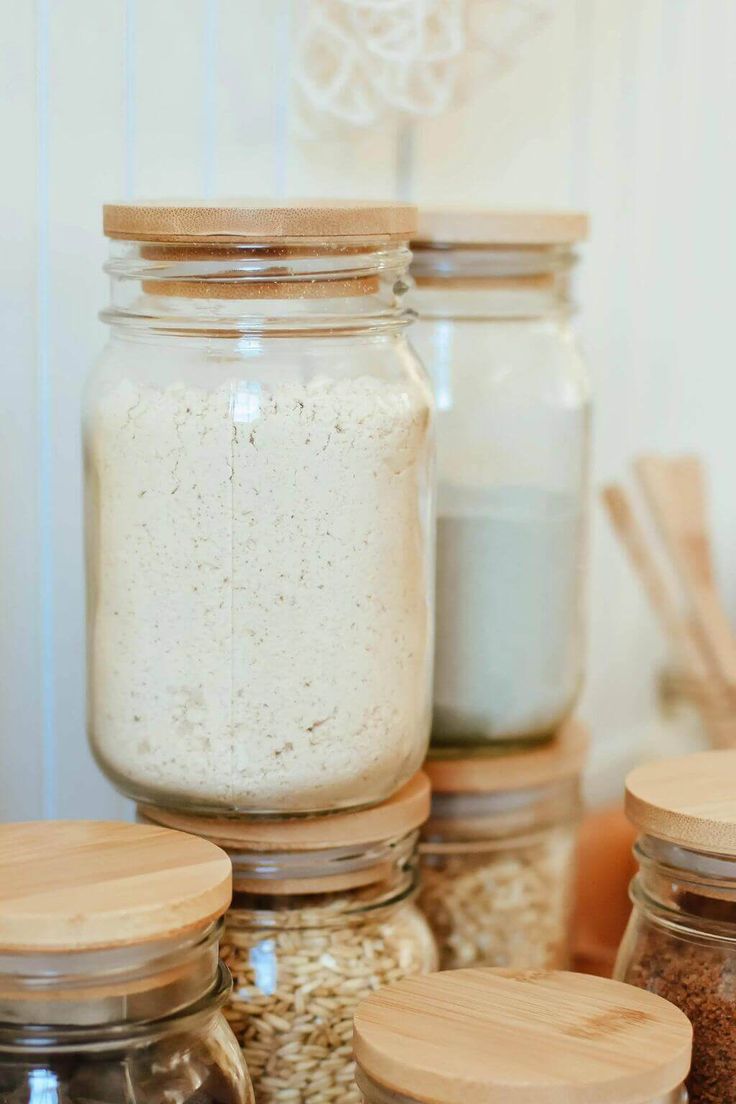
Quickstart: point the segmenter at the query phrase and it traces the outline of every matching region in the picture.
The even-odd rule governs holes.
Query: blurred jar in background
[[[438,409],[438,514],[437,635],[432,743],[435,751],[454,748],[482,752],[500,741],[531,741],[550,737],[573,709],[582,678],[585,523],[590,402],[588,380],[571,331],[570,273],[575,260],[572,245],[586,236],[587,221],[584,215],[446,211],[421,212],[412,271],[416,284],[412,304],[420,317],[412,338],[432,376]]]

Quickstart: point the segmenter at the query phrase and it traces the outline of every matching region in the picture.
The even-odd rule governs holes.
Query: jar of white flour
[[[101,768],[123,792],[140,800],[201,813],[304,814],[359,807],[387,799],[421,767],[429,738],[432,658],[433,444],[431,388],[404,335],[408,316],[401,303],[415,211],[403,205],[314,203],[298,207],[120,205],[105,208],[104,224],[111,246],[112,304],[103,314],[112,336],[89,385],[85,411],[89,601],[89,732]]]
[[[589,384],[570,329],[569,277],[574,260],[573,244],[586,235],[587,221],[582,215],[447,211],[421,212],[412,270],[417,285],[412,304],[421,316],[411,336],[433,378],[438,412],[438,471],[437,630],[432,744],[437,755],[462,747],[464,753],[490,751],[502,741],[531,741],[550,737],[573,709],[582,678],[585,511],[588,468]]]

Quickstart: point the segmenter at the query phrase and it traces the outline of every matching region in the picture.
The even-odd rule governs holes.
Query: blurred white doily
[[[294,65],[298,118],[301,131],[314,134],[339,126],[368,127],[387,117],[410,118],[440,114],[476,85],[511,66],[521,47],[553,10],[558,0],[298,0],[293,10],[297,18]]]

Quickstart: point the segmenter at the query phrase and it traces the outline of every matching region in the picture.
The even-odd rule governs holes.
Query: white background
[[[719,573],[729,607],[736,605],[734,472],[736,391],[732,302],[736,285],[736,153],[734,146],[736,3],[732,0],[562,0],[514,66],[448,115],[397,131],[392,125],[353,138],[314,143],[294,138],[289,84],[290,12],[288,0],[1,0],[2,136],[0,306],[2,417],[0,424],[0,818],[115,815],[126,808],[98,773],[85,748],[84,661],[79,410],[81,382],[106,334],[95,316],[106,298],[99,205],[108,198],[195,194],[407,195],[419,201],[582,207],[591,211],[593,232],[579,272],[580,329],[597,388],[595,481],[622,474],[631,455],[641,449],[698,449],[711,469]],[[597,507],[594,511],[591,658],[583,709],[599,749],[631,745],[653,714],[651,683],[662,645],[634,583]]]

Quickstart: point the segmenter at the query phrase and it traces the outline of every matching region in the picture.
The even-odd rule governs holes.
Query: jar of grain
[[[568,965],[577,833],[581,811],[580,784],[588,736],[577,722],[568,722],[554,742],[494,759],[429,760],[426,767],[433,789],[431,818],[423,830],[421,846],[422,884],[419,903],[436,936],[443,970],[475,965],[520,968],[562,968]]]
[[[111,244],[112,304],[103,314],[112,335],[88,388],[85,409],[89,600],[89,730],[93,749],[107,776],[130,797],[199,814],[304,814],[364,806],[388,798],[420,768],[429,740],[433,619],[432,397],[428,381],[404,334],[410,314],[402,304],[415,209],[403,205],[334,203],[279,207],[126,205],[106,207],[103,222]]]
[[[142,814],[205,833],[228,849],[234,868],[234,898],[226,920],[221,952],[234,978],[234,988],[226,1014],[245,1055],[259,1104],[298,1104],[321,1101],[354,1104],[359,1098],[353,1082],[352,1016],[359,1001],[377,988],[413,974],[437,968],[436,948],[426,921],[413,903],[417,882],[416,855],[417,830],[429,812],[429,784],[421,773],[390,800],[367,811],[298,821],[210,821],[198,825],[171,812],[146,807]]]
[[[460,747],[480,754],[499,741],[530,741],[550,737],[573,708],[582,679],[584,558],[590,398],[588,380],[571,331],[570,276],[575,257],[572,246],[586,235],[587,221],[583,215],[479,211],[421,211],[419,231],[413,242],[415,291],[412,302],[421,317],[411,336],[432,375],[438,411],[438,479],[437,624],[432,743],[436,749]]]
[[[689,1065],[692,1031],[684,1014],[663,999],[607,979],[561,972],[469,969],[409,979],[378,992],[362,1003],[356,1012],[354,1040],[358,1084],[366,1104],[599,1104],[685,1104],[687,1098],[682,1086]]]
[[[626,812],[640,834],[635,851],[640,866],[632,884],[633,913],[618,955],[615,976],[657,993],[679,1006],[692,1020],[694,1031],[693,1065],[688,1084],[691,1104],[735,1104],[736,1094],[736,750],[704,751],[646,765],[633,770],[626,781]]]
[[[221,1012],[232,985],[226,968],[217,961],[221,921],[231,897],[231,872],[227,856],[211,843],[157,827],[108,822],[61,821],[1,825],[0,832],[0,1098],[6,1104],[117,1104],[148,1101],[172,1104],[253,1104],[253,1093],[240,1049]]]

